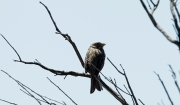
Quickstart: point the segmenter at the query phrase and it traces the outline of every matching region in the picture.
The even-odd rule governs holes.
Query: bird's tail
[[[100,76],[95,76],[94,74],[95,77],[92,76],[91,79],[91,86],[90,93],[92,94],[95,90],[96,88],[99,92],[100,91],[102,90],[102,86],[100,82],[96,80],[96,77],[99,81],[100,80]]]

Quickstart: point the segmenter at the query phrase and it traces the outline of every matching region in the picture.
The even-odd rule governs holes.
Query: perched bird
[[[106,44],[100,42],[96,42],[92,44],[91,44],[88,50],[85,58],[85,62],[84,66],[86,74],[88,71],[91,75],[91,86],[90,93],[93,93],[95,90],[96,89],[99,91],[103,90],[102,89],[102,85],[98,82],[100,81],[95,80],[97,79],[95,78],[100,79],[99,73],[102,69],[104,65],[105,57],[105,53],[103,49],[103,48]]]

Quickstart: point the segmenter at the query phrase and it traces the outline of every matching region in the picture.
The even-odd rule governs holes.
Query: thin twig
[[[20,61],[21,61],[21,57],[20,56],[13,46],[9,43],[7,39],[1,34],[1,35],[10,46],[15,52],[18,56]]]
[[[174,24],[172,24],[172,25],[174,29],[176,34],[178,35],[178,32]],[[178,39],[177,38],[177,40],[178,40]]]
[[[135,96],[131,87],[128,79],[125,71],[121,64],[120,65],[121,67],[124,72],[124,75],[127,82],[128,88],[129,88],[133,98],[136,104],[137,105],[138,105],[138,103]]]
[[[138,100],[142,103],[140,104],[146,105],[139,99]]]
[[[171,70],[170,71],[172,74],[172,76],[174,80],[174,82],[179,92],[180,95],[180,90],[177,80],[176,74],[173,69],[171,65],[169,65],[169,66]]]
[[[64,104],[55,100],[49,98],[45,96],[43,96],[43,97],[55,102],[60,104],[64,105]]]
[[[26,86],[22,84],[22,83],[15,79],[10,75],[6,72],[2,70],[1,71],[3,72],[7,75],[12,79],[17,82],[19,86],[20,86],[27,92],[28,92],[29,95],[33,98],[41,105],[42,105],[40,101],[38,101],[38,99],[33,95],[23,86]]]
[[[170,0],[170,7],[171,13],[173,17],[175,26],[178,32],[178,34],[180,34],[180,30],[177,19],[176,15],[174,11],[173,7],[175,7],[175,4],[173,0]]]
[[[64,94],[76,105],[79,105],[70,97],[58,86],[47,77],[48,80],[54,85]]]
[[[13,60],[16,62],[20,62],[26,64],[31,64],[39,66],[44,69],[51,72],[52,73],[54,73],[56,75],[66,75],[64,76],[69,75],[71,75],[76,77],[77,76],[86,77],[90,78],[90,75],[86,73],[80,73],[72,71],[61,71],[49,68],[45,66],[40,63],[36,62],[29,62],[23,61]]]
[[[156,6],[153,2],[153,4],[154,6],[151,12],[151,15],[153,15],[153,14],[157,8],[159,4],[160,0],[157,0]]]
[[[154,2],[151,0],[150,0],[154,7],[155,6],[156,6]]]
[[[172,100],[171,99],[169,94],[164,84],[159,75],[160,74],[157,74],[154,70],[154,72],[158,77],[166,93],[168,97],[168,98],[172,105],[174,105]]]
[[[130,95],[133,103],[133,105],[135,105],[135,103],[131,93],[129,91],[125,85],[124,86],[125,88]]]
[[[76,44],[72,41],[70,36],[68,34],[64,34],[60,31],[55,22],[52,16],[50,11],[49,11],[48,7],[41,2],[39,3],[42,4],[46,9],[54,25],[56,29],[57,33],[58,34],[62,35],[65,39],[69,41],[69,42],[72,46],[74,49],[76,53],[83,68],[84,68],[84,62],[79,52],[77,46],[76,48]]]
[[[174,6],[179,19],[179,23],[180,21],[180,15],[179,11],[177,7],[177,1],[179,0],[177,0],[175,4],[174,2]]]
[[[14,105],[18,105],[16,104],[11,102],[1,99],[0,98],[1,101]]]
[[[114,84],[116,91],[117,89],[118,94],[121,95],[122,98],[122,96],[119,91],[117,87],[116,79],[114,77],[114,82],[115,86]]]
[[[180,45],[178,41],[177,40],[173,40],[160,26],[156,21],[152,15],[148,10],[144,2],[142,1],[144,0],[140,0],[141,3],[144,9],[148,15],[151,21],[156,28],[166,37],[166,39],[172,43],[173,43],[179,47],[180,49]]]
[[[171,13],[173,17],[175,26],[177,30],[179,39],[180,41],[180,28],[178,24],[178,21],[176,15],[174,11],[174,7],[178,16],[180,22],[180,14],[177,8],[176,3],[174,0],[170,0],[170,7]],[[179,44],[179,49],[180,47],[180,42]]]
[[[119,70],[118,69],[111,61],[107,56],[108,61],[114,66],[114,67],[120,74],[124,75],[124,73],[123,73]]]
[[[101,79],[100,77],[100,80],[97,81],[101,81],[100,82],[105,89],[111,94],[119,101],[123,104],[121,105],[129,105],[126,101],[125,99],[124,101],[124,98],[120,96],[112,89],[104,83]]]
[[[150,10],[151,8],[151,6],[148,0],[147,1],[147,2],[149,6]]]

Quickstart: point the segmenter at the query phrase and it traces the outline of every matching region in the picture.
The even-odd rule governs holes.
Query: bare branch
[[[111,61],[107,56],[108,61],[114,66],[114,67],[120,74],[124,75],[124,73],[123,73],[119,70],[118,69]]]
[[[180,22],[180,14],[178,8],[177,10],[177,5],[175,5],[175,9],[178,16]],[[177,3],[176,2],[176,4],[177,4]]]
[[[133,98],[136,104],[137,105],[138,105],[138,103],[135,96],[131,87],[128,79],[125,71],[121,64],[120,65],[121,67],[124,72],[124,75],[127,82],[128,88],[129,88]]]
[[[148,0],[147,1],[147,2],[149,6],[150,10],[151,8],[151,6]]]
[[[3,72],[16,82],[17,82],[19,86],[20,86],[33,98],[41,105],[42,105],[40,101],[33,95],[24,87],[22,86],[22,82],[21,84],[18,80],[15,79],[10,75],[6,72],[2,70],[1,71]]]
[[[170,3],[170,7],[171,13],[173,17],[174,21],[174,23],[178,32],[179,35],[180,32],[180,27],[179,29],[177,18],[173,8],[174,8],[175,4],[173,0],[171,0]]]
[[[55,103],[48,102],[45,98],[49,99],[50,100],[60,104],[65,105],[64,103],[61,103],[55,100],[53,100],[44,96],[41,95],[34,91],[30,88],[25,85],[19,81],[15,79],[10,75],[6,72],[2,70],[1,71],[3,72],[7,75],[17,83],[18,83],[18,85],[22,87],[24,90],[20,89],[22,92],[29,96],[33,98],[37,101],[39,101],[37,102],[41,105],[40,101],[46,103],[50,105],[55,105]],[[33,93],[40,97],[41,99],[36,98],[32,93]]]
[[[164,84],[159,75],[160,74],[157,74],[154,70],[154,72],[158,77],[166,93],[168,97],[168,98],[172,105],[174,105],[172,100],[171,99],[169,94]]]
[[[119,91],[117,87],[116,79],[114,77],[114,83],[115,85],[114,86],[119,95],[122,97],[122,96]]]
[[[1,99],[0,100],[1,101],[14,105],[18,105],[16,104],[11,102]]]
[[[180,89],[178,84],[176,74],[170,64],[169,66],[171,70],[170,70],[172,74],[172,76],[174,80],[174,82],[180,94]]]
[[[170,7],[171,13],[173,17],[174,21],[173,19],[177,32],[178,32],[179,41],[180,39],[180,27],[179,27],[176,15],[174,11],[174,7],[178,16],[180,22],[180,15],[178,10],[176,6],[176,2],[174,0],[170,0]],[[180,42],[179,45],[180,47]]]
[[[124,86],[126,90],[130,95],[133,103],[133,105],[135,105],[135,103],[131,93],[129,91],[125,85]]]
[[[138,100],[142,103],[140,104],[146,105],[139,99]]]
[[[15,52],[18,56],[20,61],[21,61],[21,57],[20,56],[16,50],[14,48],[3,35],[1,33],[1,35],[10,46]]]
[[[71,37],[67,34],[63,34],[58,28],[52,16],[50,11],[49,11],[48,7],[41,2],[40,2],[46,9],[54,25],[56,29],[57,33],[58,34],[62,35],[65,39],[69,41],[69,42],[72,46],[74,49],[76,53],[83,68],[84,68],[84,62],[77,48],[75,43],[71,40]]]
[[[166,37],[166,39],[172,43],[173,43],[179,47],[180,48],[179,42],[177,40],[173,40],[161,27],[159,24],[157,24],[156,20],[154,18],[151,13],[154,13],[152,12],[150,13],[147,8],[143,1],[144,0],[140,0],[140,1],[142,5],[149,17],[154,26]],[[158,1],[157,6],[159,3]]]
[[[151,12],[151,14],[152,16],[154,12],[157,8],[159,4],[160,0],[157,0],[157,4],[156,5],[153,3],[154,6]],[[151,0],[151,1],[152,1],[153,0]]]
[[[150,0],[154,7],[155,6],[156,6],[154,2],[151,0]]]
[[[22,92],[29,96],[33,98],[31,94],[28,93],[21,89],[20,89]],[[47,103],[46,101],[36,98],[37,100],[42,102]],[[48,104],[49,104],[49,103],[48,102]]]
[[[172,25],[174,29],[176,34],[178,35],[178,32],[174,24]],[[177,38],[177,40],[178,40],[178,39]]]
[[[104,83],[101,79],[100,77],[100,80],[97,81],[101,81],[100,82],[105,89],[110,93],[119,101],[123,104],[121,105],[129,105],[124,99],[124,98],[120,96],[112,89]]]
[[[48,80],[54,85],[64,94],[76,105],[78,105],[74,100],[73,101],[71,97],[70,97],[58,86],[47,77]]]
[[[49,99],[47,100],[50,100],[60,104],[65,105],[64,102],[62,103],[55,100],[49,98],[45,96],[42,97]]]
[[[13,60],[16,62],[20,62],[26,64],[31,64],[39,66],[44,69],[51,72],[52,73],[54,73],[56,75],[64,75],[66,76],[69,75],[77,77],[76,76],[86,77],[90,78],[90,75],[85,73],[80,73],[72,71],[62,71],[51,69],[39,63],[35,62],[29,62],[23,61]]]

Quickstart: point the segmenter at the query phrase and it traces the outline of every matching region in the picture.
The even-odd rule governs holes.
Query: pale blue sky
[[[164,82],[173,101],[177,105],[180,103],[179,98],[179,94],[175,86],[167,64],[171,64],[177,74],[180,81],[178,71],[180,67],[180,55],[177,47],[166,40],[164,36],[153,26],[149,18],[143,8],[139,0],[115,0],[111,1],[107,0],[94,0],[88,1],[80,0],[76,1],[70,0],[42,0],[43,3],[48,6],[60,30],[64,33],[68,33],[76,44],[84,60],[85,55],[90,44],[98,41],[106,43],[105,50],[106,56],[110,58],[117,67],[121,70],[119,64],[122,64],[127,74],[135,95],[143,101],[147,105],[155,105],[163,100],[166,105],[169,105],[170,103],[157,77],[152,71],[159,73]],[[55,34],[55,29],[45,8],[36,0],[27,1],[21,0],[0,0],[0,31],[16,49],[24,61],[33,61],[37,59],[43,64],[54,69],[69,71],[84,72],[84,71],[72,47],[62,36]],[[90,80],[87,78],[67,76],[64,81],[64,76],[57,76],[34,65],[27,65],[20,63],[13,62],[13,59],[19,59],[15,53],[4,40],[3,38],[0,38],[0,47],[1,51],[0,58],[0,69],[5,71],[38,93],[59,101],[65,101],[68,105],[72,105],[72,103],[69,99],[47,80],[47,76],[60,87],[79,105],[116,105],[120,103],[104,89],[102,92],[94,91],[96,92],[90,95]],[[0,99],[2,99],[22,105],[38,105],[38,103],[32,98],[21,92],[19,86],[4,73],[0,72]],[[154,14],[155,18],[161,27],[174,39],[177,37],[172,26],[173,21],[170,13],[169,2],[168,0],[164,1],[161,1],[157,9]],[[109,77],[116,78],[118,86],[125,90],[123,86],[126,83],[123,76],[118,73],[106,59],[102,73]],[[132,104],[130,97],[123,94],[128,102]],[[0,101],[0,105],[10,105],[8,104]],[[106,81],[106,83],[113,88],[114,88],[111,84]]]

